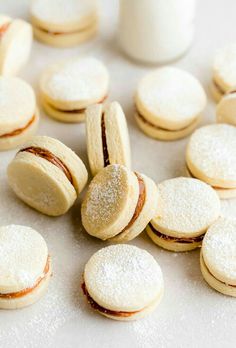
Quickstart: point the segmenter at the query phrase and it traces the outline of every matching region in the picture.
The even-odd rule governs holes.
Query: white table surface
[[[84,265],[91,255],[106,244],[87,235],[80,226],[80,201],[64,216],[57,218],[50,218],[31,209],[18,200],[7,185],[6,170],[8,164],[15,154],[15,150],[0,153],[0,224],[20,224],[32,226],[46,238],[53,261],[53,274],[47,295],[39,302],[31,307],[21,310],[0,312],[0,347],[9,348],[48,347],[65,348],[69,347],[96,348],[135,347],[139,348],[166,347],[220,347],[236,347],[236,300],[219,294],[209,288],[203,280],[199,268],[199,251],[179,254],[164,251],[155,246],[144,233],[131,243],[145,248],[157,259],[163,269],[165,281],[165,294],[162,302],[155,312],[145,319],[136,322],[124,323],[106,319],[92,311],[82,295],[80,288],[80,280]],[[120,54],[114,36],[117,13],[117,1],[101,0],[102,24],[101,33],[95,40],[76,48],[63,50],[51,48],[35,42],[30,62],[21,75],[37,89],[38,79],[42,69],[51,62],[83,53],[93,55],[102,59],[108,67],[111,77],[111,86],[110,99],[120,101],[127,115],[131,139],[134,168],[150,176],[157,182],[184,174],[184,155],[187,139],[176,142],[159,142],[148,138],[139,131],[133,119],[133,94],[138,81],[150,68],[135,65]],[[235,0],[198,0],[197,31],[194,45],[188,55],[176,64],[196,75],[208,91],[211,74],[211,62],[217,48],[235,40],[235,22],[236,4]],[[70,125],[56,122],[45,116],[43,112],[38,133],[58,138],[78,153],[87,164],[84,124]],[[27,18],[28,1],[0,0],[0,12]],[[215,121],[215,107],[209,94],[209,104],[205,113],[204,124]],[[236,201],[225,201],[222,205],[222,214],[232,216],[236,214]]]

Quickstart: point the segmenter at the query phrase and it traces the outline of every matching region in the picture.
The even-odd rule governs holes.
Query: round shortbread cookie
[[[216,112],[217,116],[217,122],[230,124],[234,126],[236,126],[236,93],[235,89],[233,89],[227,94],[223,97],[217,106]]]
[[[122,164],[129,168],[131,167],[130,143],[126,119],[123,111],[119,103],[113,102],[105,106],[96,104],[86,109],[86,122],[87,144],[88,158],[92,175],[96,175],[100,170],[110,164]]]
[[[20,19],[13,20],[9,18],[7,21],[5,15],[3,19],[0,23],[1,40],[0,41],[0,71],[1,75],[7,76],[11,76],[16,75],[27,62],[29,58],[31,50],[32,42],[32,28],[30,24]]]
[[[94,19],[97,15],[97,8],[95,0],[49,0],[33,0],[31,6],[30,11],[32,24],[39,28],[47,30],[52,32],[56,32],[63,33],[76,31],[88,26]]]
[[[220,201],[215,191],[208,185],[196,179],[180,177],[164,181],[158,185],[158,206],[156,215],[149,224],[147,231],[149,235],[155,243],[170,250],[180,251],[191,250],[196,247],[201,245],[203,235],[211,224],[217,220],[220,214]]]
[[[41,297],[45,291],[51,274],[51,267],[49,259],[47,246],[42,236],[30,227],[15,225],[6,226],[0,227],[0,308],[10,308],[8,309],[19,308],[31,304]]]
[[[153,257],[146,251],[130,245],[122,245],[118,244],[101,249],[93,255],[85,266],[84,275],[84,285],[88,296],[88,300],[93,308],[97,309],[99,313],[107,316],[113,319],[122,320],[132,320],[142,316],[150,310],[153,310],[162,297],[164,286],[163,276],[160,267]],[[97,308],[93,305],[97,303]]]
[[[213,94],[219,100],[220,95],[222,96],[232,88],[236,85],[236,72],[235,74],[236,66],[236,44],[232,44],[225,47],[216,54],[213,65],[213,80],[214,90],[219,92]]]
[[[221,218],[209,228],[204,238],[202,246],[202,255],[203,275],[207,282],[217,290],[224,293],[232,296],[236,296],[236,220],[225,218]],[[212,278],[216,279],[215,286]],[[221,287],[217,286],[221,282]]]
[[[191,134],[197,126],[199,124],[201,117],[196,118],[190,125],[186,127],[181,130],[174,131],[172,130],[167,130],[157,126],[155,126],[146,121],[137,111],[135,114],[135,118],[138,125],[141,130],[148,136],[158,140],[168,141],[172,141],[181,139]]]
[[[191,137],[187,147],[186,158],[187,166],[190,172],[194,177],[202,180],[216,188],[236,189],[236,128],[232,126],[224,124],[213,124],[201,128],[195,131]]]
[[[49,104],[55,109],[61,112],[68,112],[68,116],[72,113],[84,111],[85,108],[92,104],[102,102],[106,97],[108,92],[109,76],[106,67],[97,59],[90,57],[84,57],[71,60],[66,62],[54,64],[45,70],[40,81],[40,87],[41,95],[45,103]]]
[[[87,171],[83,163],[77,155],[70,149],[58,140],[49,137],[41,136],[31,137],[31,139],[17,154],[8,167],[8,181],[11,187],[18,197],[26,203],[37,210],[45,214],[55,216],[64,214],[72,206],[78,195],[83,189],[86,184],[88,176]]]
[[[0,77],[0,150],[8,149],[17,146],[26,140],[33,132],[36,128],[38,121],[38,113],[36,107],[36,101],[34,92],[31,86],[21,79],[14,77]]]
[[[187,72],[173,67],[163,67],[165,68],[160,68],[146,75],[140,82],[138,86],[135,98],[136,107],[141,115],[143,117],[152,124],[167,130],[181,130],[181,129],[189,126],[196,118],[200,116],[206,105],[206,95],[202,87],[197,79]]]
[[[104,240],[109,239],[113,241],[127,241],[132,239],[142,232],[150,220],[155,216],[157,205],[156,185],[153,181],[142,174],[132,172],[127,168],[122,165],[115,164],[110,165],[103,169],[95,176],[90,184],[84,200],[82,204],[82,223],[86,231],[91,235]]]

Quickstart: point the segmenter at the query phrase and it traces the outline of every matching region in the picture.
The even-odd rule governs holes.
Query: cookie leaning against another
[[[27,204],[37,210],[47,215],[54,216],[58,216],[66,213],[73,204],[79,194],[83,189],[86,184],[88,175],[85,167],[81,159],[69,148],[58,140],[44,136],[35,136],[30,139],[19,151],[8,167],[8,181],[15,194]]]
[[[16,75],[27,62],[30,54],[32,42],[32,28],[30,24],[20,19],[13,19],[7,16],[0,15],[0,74],[4,76],[11,76]]]
[[[14,77],[0,77],[0,151],[14,148],[25,142],[37,129],[39,118],[39,113],[36,104],[36,100],[34,92],[31,86],[21,79]]]
[[[209,285],[216,290],[226,295],[236,297],[236,220],[232,220],[227,218],[220,218],[217,222],[210,227],[205,236],[203,241],[200,258],[201,271],[204,278]]]
[[[193,177],[201,180],[212,186],[216,191],[221,199],[227,199],[236,197],[236,128],[226,124],[213,124],[200,128],[193,133],[187,146],[186,157],[186,163],[189,174]]]
[[[82,289],[91,307],[103,315],[111,319],[128,321],[138,319],[143,317],[154,310],[161,300],[164,289],[164,283],[161,268],[152,256],[145,250],[129,245],[113,245],[102,249],[95,253],[86,264],[83,277]]]
[[[123,242],[128,241],[134,238],[143,231],[148,223],[155,215],[157,208],[157,204],[158,198],[156,185],[151,179],[142,174],[134,172],[122,165],[115,164],[108,166],[100,171],[92,180],[87,191],[83,202],[81,211],[82,215],[82,223],[86,231],[91,235],[100,239],[115,242]]]
[[[234,88],[224,95],[221,99],[217,106],[216,111],[217,118],[217,122],[230,124],[234,126],[236,126],[236,111],[235,113],[236,107],[236,91],[235,86]]]
[[[43,296],[47,289],[50,278],[52,273],[50,256],[48,254],[48,249],[45,241],[41,235],[30,227],[15,225],[6,226],[0,227],[0,305],[0,309],[16,309],[28,306],[36,302]]]
[[[146,75],[139,83],[135,97],[136,112],[135,117],[139,127],[145,134],[156,139],[163,140],[176,140],[184,137],[190,134],[196,127],[203,111],[206,105],[206,96],[205,92],[197,79],[187,72],[173,67],[165,67],[156,70]]]
[[[106,98],[108,94],[109,76],[107,69],[100,61],[92,57],[85,57],[81,58],[78,58],[64,62],[56,63],[50,66],[44,71],[40,80],[40,91],[42,103],[45,110],[48,115],[57,120],[64,122],[80,122],[84,120],[85,116],[85,109],[89,106],[96,103],[102,103]]]
[[[49,45],[59,47],[67,47],[77,45],[93,37],[97,31],[98,25],[98,21],[97,8],[95,2],[92,0],[49,0],[33,0],[30,8],[31,20],[34,30],[35,37],[40,41]]]
[[[150,222],[146,229],[149,236],[157,245],[165,249],[177,252],[188,251],[200,247],[205,233],[209,226],[217,220],[220,214],[220,201],[215,191],[208,185],[199,180],[195,179],[181,177],[164,181],[157,186],[158,190],[158,206],[156,216]]]
[[[105,106],[101,104],[90,106],[86,111],[86,122],[87,144],[88,158],[92,175],[96,175],[100,170],[110,164],[122,164],[130,168],[131,164],[130,146],[129,137],[126,119],[121,106],[116,102],[112,102]]]

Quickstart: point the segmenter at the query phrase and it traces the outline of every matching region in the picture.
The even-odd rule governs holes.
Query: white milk
[[[194,33],[194,25],[193,23],[195,11],[195,0],[120,0],[119,40],[122,50],[133,59],[149,63],[164,63],[176,59],[185,53],[191,44]]]

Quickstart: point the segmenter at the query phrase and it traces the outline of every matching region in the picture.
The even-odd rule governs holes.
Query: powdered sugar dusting
[[[87,58],[81,58],[64,63],[59,69],[44,79],[43,76],[43,87],[48,94],[54,99],[58,99],[68,101],[80,101],[94,99],[98,100],[106,95],[108,86],[108,74],[104,65],[98,60],[92,57]]]
[[[214,179],[229,180],[236,181],[236,128],[232,126],[224,124],[215,124],[213,125],[209,125],[196,130],[192,136],[188,145],[187,156],[187,161],[189,157],[192,163],[203,173],[210,178]]]
[[[225,47],[219,51],[217,53],[214,62],[214,72],[216,76],[219,75],[219,76],[225,83],[229,85],[228,87],[234,87],[236,84],[236,44],[232,44]]]
[[[234,219],[221,218],[213,225],[209,229],[204,239],[203,244],[203,253],[204,259],[208,266],[215,271],[224,279],[232,280],[234,285],[236,280],[236,220]]]
[[[163,285],[162,273],[160,267],[152,256],[146,251],[130,245],[114,245],[102,249],[92,256],[85,268],[85,280],[87,288],[91,296],[96,295],[96,300],[100,303],[105,303],[107,307],[116,308],[119,310],[124,310],[141,309],[148,305],[157,298]]]
[[[183,177],[164,181],[164,182],[158,185],[158,189],[159,201],[157,214],[154,220],[155,225],[161,228],[185,235],[190,235],[188,234],[203,232],[219,217],[220,211],[220,201],[216,193],[210,186],[198,180],[189,178],[181,178]]]
[[[6,287],[11,292],[18,291],[35,285],[35,281],[42,275],[45,267],[48,254],[47,246],[43,238],[35,231],[28,227],[15,225],[10,225],[0,228],[0,287],[3,287],[2,292]]]

